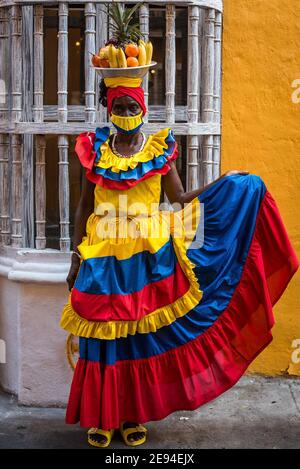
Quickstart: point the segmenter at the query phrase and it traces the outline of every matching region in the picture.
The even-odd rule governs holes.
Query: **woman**
[[[115,428],[119,428],[126,444],[134,447],[145,442],[147,430],[141,423],[161,419],[177,410],[192,410],[213,399],[237,382],[251,362],[270,343],[273,321],[272,307],[282,294],[299,265],[274,200],[259,177],[246,171],[229,171],[203,189],[185,192],[176,168],[177,144],[170,129],[164,129],[146,138],[141,129],[146,109],[143,90],[137,80],[115,78],[102,81],[100,87],[100,102],[107,107],[110,118],[117,131],[113,134],[106,128],[82,134],[77,139],[76,152],[86,172],[75,218],[74,250],[67,280],[71,296],[64,308],[61,324],[66,330],[80,337],[80,356],[73,379],[66,416],[67,423],[77,423],[90,428],[87,441],[94,446],[105,447],[109,445]],[[138,202],[143,206],[138,214],[122,213],[120,196],[126,196],[131,206]],[[174,204],[175,212],[157,210],[161,192],[161,183],[170,203]],[[177,233],[178,219],[185,220],[183,231]],[[149,210],[150,203],[155,205],[154,212]],[[170,229],[162,234],[162,227]]]

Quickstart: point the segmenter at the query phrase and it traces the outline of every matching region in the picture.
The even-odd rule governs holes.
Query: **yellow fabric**
[[[121,170],[126,171],[129,169],[133,169],[137,166],[139,162],[146,162],[161,155],[164,150],[168,148],[166,141],[170,128],[165,128],[149,136],[147,141],[143,149],[135,154],[131,157],[120,157],[114,154],[109,144],[109,138],[100,146],[101,158],[94,166],[99,167],[106,169],[109,169],[113,172],[119,173]]]
[[[111,122],[120,128],[126,131],[131,131],[135,129],[140,126],[143,122],[143,121],[142,117],[143,113],[142,110],[139,114],[132,116],[121,116],[111,113],[110,118]]]
[[[178,318],[183,316],[196,306],[202,298],[202,293],[193,269],[194,265],[186,255],[186,244],[194,237],[197,224],[200,217],[200,204],[197,198],[179,212],[160,211],[159,218],[162,224],[167,224],[171,232],[175,252],[181,267],[190,282],[190,288],[184,295],[171,304],[158,309],[136,321],[117,321],[97,322],[89,321],[81,317],[73,310],[70,299],[64,307],[60,326],[76,336],[100,338],[110,340],[121,337],[125,337],[129,334],[154,332],[158,329],[173,322]],[[124,259],[141,250],[148,250],[152,252],[151,247],[157,250],[166,242],[167,238],[153,240],[148,238],[138,238],[133,242],[127,239],[125,243],[115,244],[109,239],[94,246],[88,246],[89,242],[95,242],[95,233],[98,216],[94,215],[89,218],[88,229],[88,235],[78,247],[80,252],[84,258],[106,255],[114,255],[120,259]],[[183,220],[189,226],[194,226],[194,229],[185,231],[183,236],[180,237],[179,220]],[[144,180],[138,184],[143,184]]]
[[[129,258],[133,255],[146,250],[152,253],[157,252],[169,239],[170,230],[166,222],[164,222],[162,213],[158,212],[153,212],[152,216],[129,216],[113,217],[101,216],[94,213],[90,215],[86,227],[87,235],[82,238],[82,241],[78,248],[83,260],[90,258],[97,257],[114,256],[119,260],[123,260]],[[111,223],[111,225],[103,228],[106,223]],[[122,234],[126,235],[128,233],[128,237],[122,237]]]
[[[145,333],[154,332],[158,329],[173,322],[178,318],[183,316],[196,306],[202,297],[202,293],[196,284],[192,284],[186,294],[179,298],[172,304],[156,310],[150,314],[145,316],[139,320],[133,321],[118,321],[98,322],[89,321],[81,317],[73,310],[70,299],[63,309],[63,314],[60,325],[73,335],[90,338],[89,337],[111,340],[129,335],[135,335],[135,333]]]
[[[152,253],[156,252],[168,241],[170,233],[175,240],[181,240],[187,250],[195,235],[200,219],[200,204],[198,198],[194,199],[181,210],[175,212],[159,210],[159,195],[161,188],[161,175],[157,174],[149,178],[141,181],[130,189],[123,191],[106,189],[96,184],[94,191],[94,211],[87,220],[86,229],[86,234],[78,248],[83,259],[104,256],[114,256],[120,260],[129,258],[134,254],[147,250]],[[130,235],[132,231],[140,232],[142,236],[122,238],[121,235],[127,231]],[[114,208],[114,212],[109,212],[109,208]],[[107,238],[106,234],[111,236]]]
[[[154,332],[161,327],[168,325],[186,314],[198,304],[202,297],[203,293],[193,270],[194,265],[186,255],[186,251],[195,235],[200,218],[200,203],[197,197],[182,209],[175,212],[167,210],[159,210],[159,206],[161,190],[161,175],[157,174],[140,182],[127,190],[112,190],[96,185],[94,192],[94,211],[87,220],[86,233],[78,247],[79,252],[84,260],[92,257],[113,256],[120,260],[128,258],[137,253],[144,251],[155,253],[168,241],[171,233],[175,252],[181,267],[190,283],[189,290],[173,303],[158,309],[138,320],[126,321],[89,321],[81,317],[73,310],[70,299],[64,307],[61,320],[61,327],[75,335],[110,340],[121,337],[125,337],[129,334]],[[115,236],[107,237],[103,222],[104,219],[116,227]],[[136,228],[136,232],[121,238],[123,228]],[[115,209],[115,212],[103,212],[103,205]],[[151,143],[157,138],[157,134],[151,137]],[[163,145],[163,138],[159,138],[159,145]],[[145,158],[146,154],[141,154],[139,158]],[[151,234],[145,237],[145,233]]]
[[[141,181],[127,190],[108,189],[98,185],[95,186],[94,193],[94,213],[101,215],[103,214],[103,210],[107,207],[108,209],[114,207],[117,213],[118,210],[120,216],[123,212],[128,212],[130,207],[130,213],[134,211],[135,207],[142,213],[147,214],[156,211],[159,206],[159,199],[157,199],[157,195],[161,188],[161,174],[156,174]]]
[[[137,77],[125,77],[120,76],[116,77],[108,77],[104,78],[105,85],[110,88],[114,88],[118,86],[122,86],[135,88],[140,86],[142,82],[142,79]]]

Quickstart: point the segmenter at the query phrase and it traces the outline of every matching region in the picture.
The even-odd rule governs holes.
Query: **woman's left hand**
[[[249,172],[248,171],[236,170],[230,170],[228,171],[222,175],[222,177],[229,176],[235,174],[249,174]]]

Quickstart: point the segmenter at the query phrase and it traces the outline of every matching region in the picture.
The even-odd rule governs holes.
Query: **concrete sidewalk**
[[[300,379],[284,378],[269,378],[248,376],[242,378],[238,384],[218,398],[195,411],[179,411],[160,421],[147,423],[148,433],[148,442],[139,448],[159,449],[176,448],[192,449],[199,448],[300,448]],[[86,442],[85,429],[64,424],[64,409],[52,408],[48,409],[38,408],[18,407],[14,397],[1,393],[0,398],[0,448],[85,448],[96,450],[98,448],[90,448]],[[127,449],[117,431],[109,448]]]

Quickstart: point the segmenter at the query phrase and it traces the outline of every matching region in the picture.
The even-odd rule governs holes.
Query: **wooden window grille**
[[[90,66],[90,51],[94,51],[108,39],[110,26],[102,5],[112,0],[86,2],[41,0],[21,1],[0,0],[0,238],[2,246],[25,247],[37,249],[54,248],[65,252],[71,249],[72,217],[80,187],[80,169],[72,155],[75,136],[83,131],[94,131],[96,126],[107,125],[107,111],[98,104],[98,77]],[[153,0],[144,2],[139,12],[140,26],[146,37],[152,39],[159,61],[157,69],[144,79],[145,96],[149,106],[149,117],[144,127],[148,134],[168,125],[173,129],[180,145],[180,157],[177,164],[188,191],[209,183],[218,177],[220,169],[221,57],[222,0],[209,0],[171,1]],[[122,2],[129,5],[137,1]],[[79,55],[74,52],[78,46]],[[56,224],[59,231],[55,235]]]

